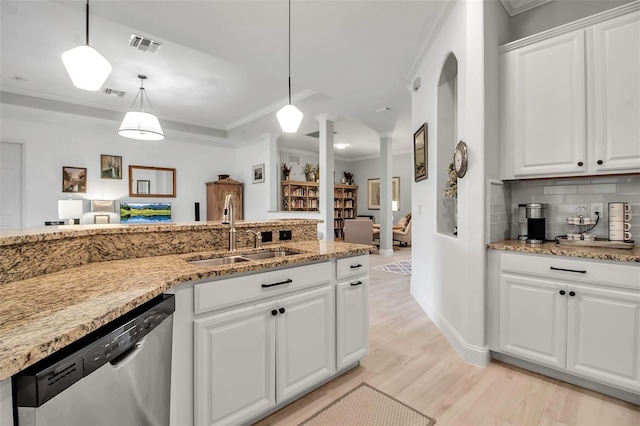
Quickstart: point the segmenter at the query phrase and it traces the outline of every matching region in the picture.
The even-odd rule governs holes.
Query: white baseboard
[[[491,358],[488,346],[480,347],[474,345],[468,344],[449,322],[436,310],[427,304],[422,302],[412,294],[421,307],[447,339],[459,355],[465,362],[481,367],[485,367],[489,365]]]
[[[392,256],[393,254],[393,249],[380,249],[379,251],[379,255],[382,256]]]

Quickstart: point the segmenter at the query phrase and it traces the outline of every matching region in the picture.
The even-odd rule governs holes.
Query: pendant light
[[[144,99],[146,97],[149,108],[152,112],[152,107],[149,99],[143,86],[144,81],[147,77],[143,75],[138,75],[138,78],[141,79],[141,86],[139,92],[133,102],[132,107],[133,109],[139,96],[140,98],[140,109],[127,112],[118,131],[120,135],[131,139],[148,140],[161,140],[165,138],[163,131],[157,118],[153,113],[144,111]]]
[[[288,62],[289,66],[288,81],[289,104],[284,107],[277,113],[277,118],[284,133],[296,133],[302,121],[303,116],[302,112],[291,103],[291,0],[289,0],[288,5],[289,9],[288,20]]]
[[[86,7],[86,44],[64,52],[61,57],[64,65],[74,85],[79,88],[90,91],[98,91],[102,86],[111,72],[112,67],[108,61],[96,50],[89,45],[89,0],[87,0]]]

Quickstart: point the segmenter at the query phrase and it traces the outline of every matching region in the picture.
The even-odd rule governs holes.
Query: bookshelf
[[[357,217],[357,185],[335,184],[334,187],[334,234],[335,238],[342,239],[344,238],[344,220]]]
[[[285,211],[319,211],[319,182],[309,182],[285,180],[281,182],[282,186],[282,209]]]

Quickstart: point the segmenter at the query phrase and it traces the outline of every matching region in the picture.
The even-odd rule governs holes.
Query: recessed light
[[[334,143],[334,148],[340,150],[341,150],[345,149],[348,145],[349,144],[341,143],[336,143],[335,145]]]

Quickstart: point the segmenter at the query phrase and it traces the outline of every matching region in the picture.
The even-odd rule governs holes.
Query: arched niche
[[[458,94],[457,90],[458,62],[454,54],[450,53],[443,65],[438,84],[437,93],[437,144],[436,169],[437,185],[439,196],[436,204],[437,218],[437,232],[444,235],[457,236],[457,197],[450,198],[444,196],[444,191],[449,187],[448,182],[449,175],[448,170],[453,158],[453,151],[458,139]]]

